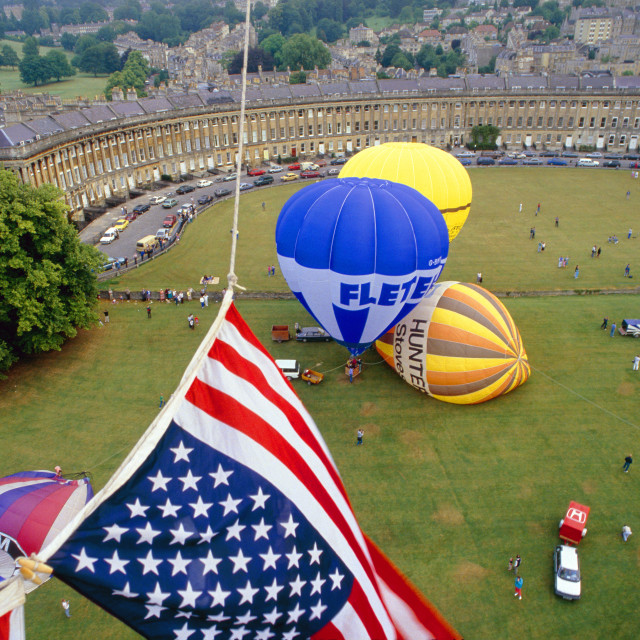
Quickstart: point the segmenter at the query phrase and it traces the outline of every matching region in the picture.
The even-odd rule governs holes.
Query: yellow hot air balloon
[[[457,159],[440,149],[421,143],[392,142],[368,148],[356,154],[345,164],[339,175],[340,178],[353,177],[379,178],[402,183],[415,189],[434,203],[444,216],[449,232],[450,242],[456,237],[466,220],[470,209],[472,197],[472,187],[468,173],[464,167]]]
[[[432,293],[422,300],[402,321],[376,341],[376,347],[380,355],[411,385],[437,399],[456,404],[474,404],[483,402],[509,392],[526,381],[530,374],[530,366],[519,332],[506,308],[492,293],[474,284],[454,282],[444,282],[436,285]]]

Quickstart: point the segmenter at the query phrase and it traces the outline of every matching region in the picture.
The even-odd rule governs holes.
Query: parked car
[[[577,166],[588,167],[595,167],[600,165],[599,161],[591,159],[592,158],[582,158],[577,161]]]
[[[518,161],[516,159],[507,157],[502,157],[498,162],[499,165],[518,165]]]
[[[556,151],[544,151],[539,154],[541,158],[542,157],[558,157],[559,155],[560,154]]]
[[[468,157],[464,157],[460,158],[457,158],[462,165],[464,166],[468,166],[472,165],[472,158]]]
[[[207,179],[200,179],[196,184],[197,188],[202,188],[211,186],[213,183],[211,180]]]
[[[604,155],[604,158],[607,159],[621,160],[622,159],[622,155],[620,154],[612,153],[608,153]]]
[[[495,165],[495,159],[488,157],[479,157],[476,162],[478,166],[483,165]]]
[[[133,208],[133,212],[137,215],[140,215],[150,209],[150,204],[144,203],[140,203]]]
[[[124,218],[120,218],[115,222],[114,227],[118,232],[122,232],[129,225],[129,221]]]
[[[581,579],[578,554],[577,548],[566,545],[559,545],[555,547],[554,558],[554,568],[555,582],[554,587],[555,593],[565,599],[572,600],[576,600],[580,598],[581,594]]]
[[[279,173],[283,171],[283,168],[280,166],[276,165],[269,167],[268,173],[272,173],[271,174],[275,173]]]
[[[455,154],[455,157],[460,158],[471,158],[475,157],[475,156],[474,152],[468,151],[463,151]]]
[[[300,172],[300,176],[302,178],[317,178],[321,177],[321,175],[319,171],[315,170],[308,170]]]
[[[100,239],[100,244],[110,244],[114,241],[119,238],[119,232],[116,228],[112,227],[106,230],[103,235]]]
[[[300,163],[293,163],[287,167],[289,171],[291,171],[300,170],[301,166]]]
[[[257,177],[262,175],[266,173],[267,172],[263,169],[259,168],[255,168],[250,170],[247,172],[247,175],[253,177]]]
[[[527,157],[533,157],[536,155],[534,151],[529,150],[525,150],[527,151],[524,151],[523,155]]]
[[[227,188],[223,187],[216,190],[215,189],[214,195],[219,198],[226,196],[231,194],[231,190]]]
[[[337,175],[340,173],[340,169],[336,168],[332,168],[328,170],[327,174],[330,176]]]
[[[259,179],[254,180],[253,184],[256,186],[261,186],[273,183],[275,181],[274,180],[273,176],[269,175],[263,175],[258,178]]]
[[[338,157],[340,158],[335,158],[330,161],[330,164],[335,166],[336,165],[341,165],[346,163],[347,161],[347,159],[343,157]]]
[[[121,265],[123,265],[125,261],[125,257],[120,257],[116,258],[110,258],[106,263],[102,265],[102,271],[106,271],[114,269],[119,269]]]
[[[547,165],[556,166],[567,166],[567,161],[560,158],[555,158],[555,157],[550,159],[547,163]]]
[[[331,336],[322,329],[318,327],[306,327],[301,329],[296,335],[296,340],[302,342],[318,341],[322,341],[327,342],[332,340]]]
[[[173,207],[177,205],[178,203],[177,199],[173,198],[168,198],[170,199],[166,199],[162,204],[162,207],[168,209]]]
[[[213,201],[213,197],[210,195],[206,194],[204,195],[199,197],[197,201],[198,205],[204,205],[208,204]]]
[[[174,214],[169,214],[164,218],[163,223],[163,227],[166,228],[170,228],[172,227],[176,224],[177,220],[177,216]]]
[[[185,184],[183,185],[182,185],[176,189],[176,194],[180,194],[180,195],[194,191],[195,191],[195,187],[191,185]]]
[[[544,163],[543,160],[537,157],[532,157],[524,160],[523,161],[523,165],[541,165]]]
[[[133,212],[129,212],[125,217],[125,221],[126,220],[130,223],[134,221],[138,217],[138,213],[134,212],[136,211],[131,211]]]
[[[603,156],[604,155],[600,152],[589,152],[591,153],[587,153],[586,156],[588,158],[602,158]]]
[[[628,160],[636,160],[634,161],[640,160],[640,154],[635,153],[631,153],[629,154],[625,154],[623,157],[623,159]]]
[[[223,177],[223,181],[232,181],[236,179],[237,178],[237,174],[236,172],[232,172]]]
[[[566,150],[567,151],[563,151],[561,155],[562,157],[575,158],[579,157],[579,154],[575,152]]]
[[[621,162],[618,160],[613,159],[615,160],[608,160],[604,161],[602,166],[604,167],[613,168],[617,168],[621,166]]]
[[[250,183],[241,183],[239,186],[239,190],[242,191],[248,190],[252,188],[253,188],[254,185]]]
[[[155,237],[158,239],[167,240],[170,238],[171,234],[171,230],[170,228],[166,228],[162,228],[157,230]]]
[[[298,178],[298,174],[290,172],[280,178],[282,182],[283,181],[289,181],[294,180]]]
[[[154,196],[150,198],[150,204],[159,204],[163,203],[166,199],[166,196],[162,195],[157,195],[159,196]]]

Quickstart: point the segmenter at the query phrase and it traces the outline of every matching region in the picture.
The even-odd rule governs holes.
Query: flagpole
[[[171,420],[177,406],[192,383],[202,361],[209,351],[233,301],[235,289],[245,289],[238,284],[235,269],[236,250],[237,246],[240,192],[239,188],[244,142],[246,90],[246,72],[247,68],[250,22],[250,0],[247,0],[242,76],[242,84],[238,154],[236,160],[236,173],[237,173],[231,243],[229,272],[227,276],[228,285],[216,317],[203,339],[186,369],[176,390],[164,407],[102,489],[87,504],[59,533],[50,544],[36,555],[37,560],[45,562],[62,546],[83,521],[126,482],[132,470],[154,450]]]

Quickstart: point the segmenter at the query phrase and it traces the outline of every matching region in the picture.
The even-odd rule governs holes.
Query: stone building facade
[[[456,78],[430,78],[248,87],[243,163],[255,166],[289,156],[344,155],[388,141],[419,141],[443,148],[465,144],[474,125],[491,124],[502,130],[498,144],[512,150],[528,147],[559,149],[589,145],[601,150],[636,151],[640,134],[640,77],[618,77],[604,76],[594,77],[556,76],[471,76]],[[53,183],[63,190],[73,217],[82,219],[84,207],[102,204],[108,196],[128,197],[129,191],[152,184],[163,175],[203,174],[208,170],[232,171],[237,151],[240,90],[171,95],[99,105],[0,128],[0,162],[31,184]]]

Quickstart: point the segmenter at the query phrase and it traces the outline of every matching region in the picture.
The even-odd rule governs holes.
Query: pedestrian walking
[[[67,618],[71,618],[70,609],[70,604],[69,600],[64,599],[61,601],[61,605],[65,614]]]
[[[207,293],[205,293],[204,298],[205,307],[208,307],[209,299],[209,297]]]
[[[622,528],[621,535],[623,539],[625,543],[632,534],[632,531],[628,525],[624,525]]]
[[[625,460],[623,466],[623,470],[626,474],[628,472],[631,464],[632,464],[633,460],[632,455],[630,454],[625,457]]]
[[[110,322],[108,309],[103,312],[104,314],[104,323],[106,324]]]
[[[204,296],[203,294],[200,298],[200,300],[201,308],[204,309],[205,303]]]
[[[522,212],[523,205],[521,202],[519,205],[519,212]]]
[[[630,191],[627,191],[626,196],[627,201],[630,197]]]
[[[598,246],[597,253],[596,257],[599,258],[601,253],[601,247],[599,247]]]
[[[508,566],[508,570],[511,571],[512,571],[513,567],[513,558],[510,558],[509,561]]]
[[[516,575],[518,574],[520,565],[521,565],[521,558],[519,554],[517,554],[514,563],[514,570]]]
[[[538,203],[537,208],[536,215],[540,213],[541,207],[541,203]]]
[[[195,321],[194,316],[193,314],[189,314],[188,317],[188,324],[190,328],[190,329],[194,330],[195,326]]]
[[[557,215],[555,218],[555,227],[559,227],[559,218]]]
[[[632,229],[630,228],[629,227],[628,234],[627,238],[630,239],[631,239],[632,235]]]
[[[162,408],[164,404],[164,398],[162,394],[160,396],[159,404],[159,408]]]
[[[579,276],[579,267],[577,264],[574,271],[574,279],[577,279]]]
[[[262,209],[264,212],[266,205],[266,204],[263,200],[262,205]]]
[[[514,596],[519,598],[517,599],[521,600],[522,599],[522,595],[523,579],[520,575],[515,578],[515,589]]]
[[[636,355],[633,360],[633,369],[634,371],[638,371],[640,367],[640,355]]]
[[[609,317],[605,316],[602,323],[600,328],[602,329],[606,329],[607,327],[608,322],[608,318]]]
[[[146,309],[147,313],[147,318],[150,319],[151,317],[151,308],[149,304]]]
[[[630,277],[630,264],[627,264],[624,271],[624,277]]]
[[[356,445],[361,445],[363,444],[363,440],[364,432],[360,427],[357,431],[357,440]]]
[[[612,323],[610,331],[610,337],[614,337],[615,332],[616,328],[616,326],[615,322],[613,323]]]

